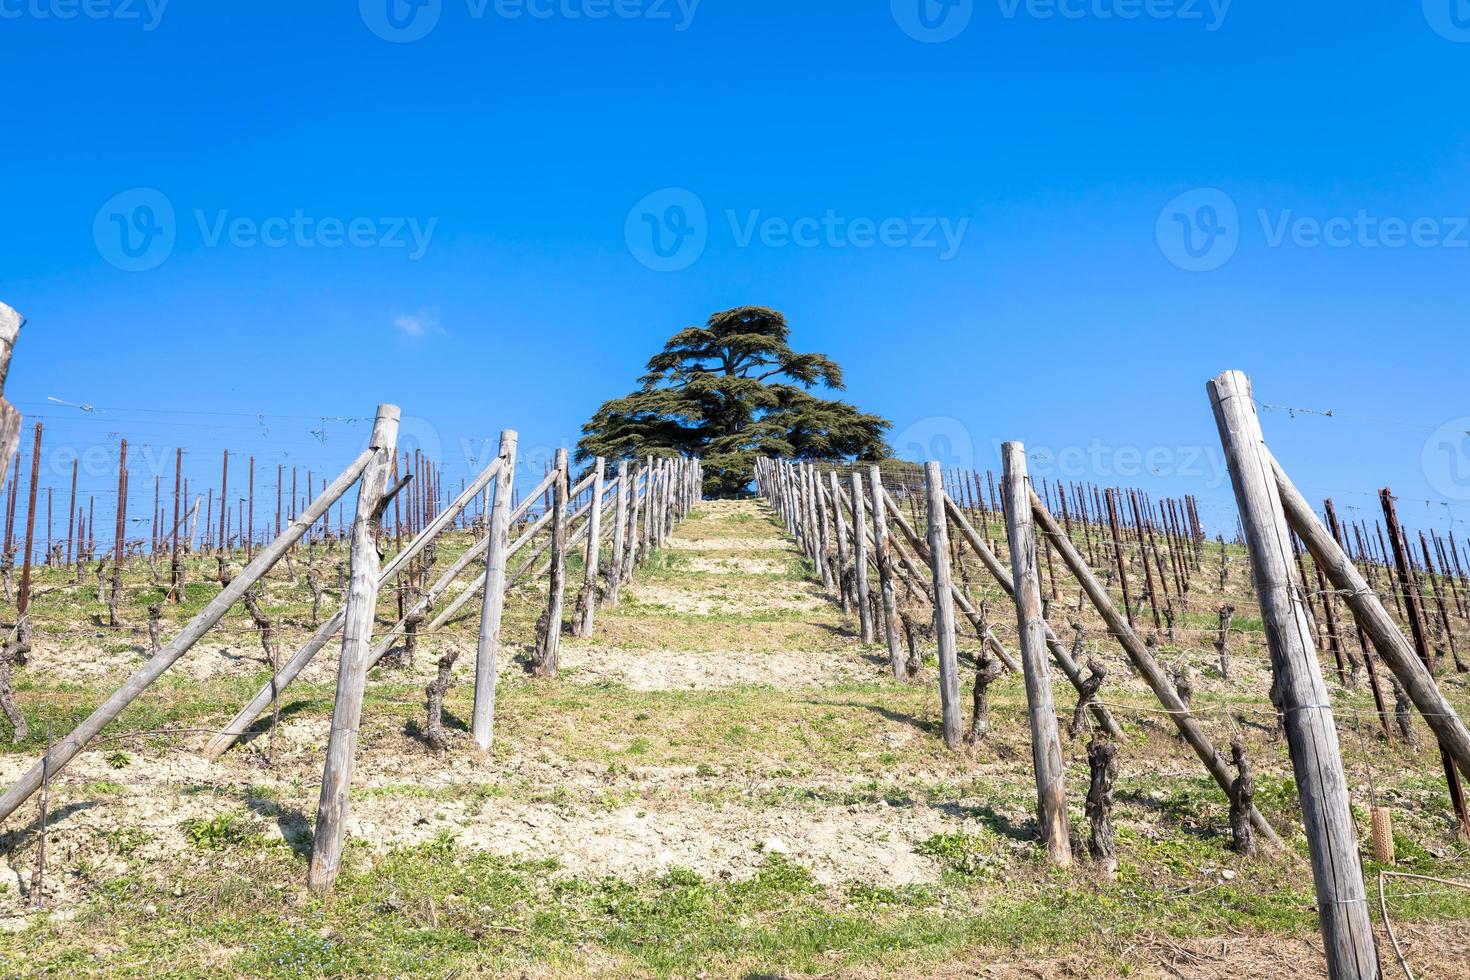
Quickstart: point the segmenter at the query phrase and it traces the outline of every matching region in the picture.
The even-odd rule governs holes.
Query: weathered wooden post
[[[868,579],[867,524],[862,476],[855,468],[850,477],[853,509],[854,571],[854,580],[859,619],[861,643],[872,644],[875,638]]]
[[[1040,578],[1029,496],[1030,492],[1024,444],[1009,441],[1002,446],[1004,468],[1002,482],[1018,624],[1018,637],[1032,733],[1032,749],[1038,796],[1038,822],[1050,861],[1064,867],[1072,864],[1065,792],[1065,775],[1047,657],[1047,628],[1043,613]]]
[[[1436,735],[1440,743],[1455,760],[1463,774],[1470,778],[1470,733],[1382,602],[1332,535],[1323,525],[1277,461],[1272,460],[1273,472],[1287,517],[1333,585],[1344,597],[1358,624],[1373,641],[1374,646]]]
[[[1305,608],[1304,585],[1293,578],[1293,554],[1284,512],[1246,375],[1230,370],[1210,381],[1208,388],[1236,495],[1275,674],[1278,707],[1282,714],[1302,806],[1304,826],[1311,856],[1329,974],[1333,979],[1380,977],[1346,782],[1327,687],[1322,677]]]
[[[380,405],[369,446],[376,453],[362,476],[351,534],[350,576],[336,693],[308,877],[308,888],[319,893],[331,890],[338,875],[347,827],[350,785],[355,762],[356,745],[368,666],[366,659],[371,643],[379,583],[379,560],[377,528],[395,454],[400,412],[396,405]]]
[[[4,389],[13,355],[14,346],[25,321],[19,313],[0,301],[0,485],[4,484],[8,468],[17,451],[21,434],[22,415],[13,405],[3,398]]]
[[[34,542],[43,426],[42,422],[35,422],[34,431],[28,507],[24,547],[22,558],[23,563],[22,576],[17,596],[17,617],[24,617],[29,605],[33,546]]]
[[[578,624],[578,636],[585,638],[592,636],[594,628],[595,612],[597,601],[597,583],[600,560],[601,528],[606,460],[596,457],[591,509],[588,518],[588,531],[586,539],[583,604],[580,610],[582,616]]]
[[[496,481],[487,539],[486,565],[476,663],[474,702],[472,712],[472,737],[481,751],[489,751],[493,741],[496,684],[498,677],[498,657],[508,555],[511,503],[518,444],[518,432],[504,429],[500,438],[499,457],[501,465]]]
[[[896,679],[905,679],[904,653],[898,631],[897,598],[886,518],[886,506],[880,466],[875,463],[869,467],[875,560],[878,569],[884,632],[889,650],[891,670]]]
[[[613,539],[612,545],[613,553],[607,576],[606,590],[606,604],[614,609],[619,603],[623,563],[625,555],[627,530],[629,465],[627,461],[620,461],[618,465],[616,484],[616,502],[614,514]]]
[[[553,514],[550,529],[551,558],[548,602],[544,615],[545,631],[538,639],[539,646],[533,658],[533,670],[538,676],[554,677],[558,669],[566,574],[568,486],[568,455],[566,449],[557,449],[554,466],[555,478],[553,485]]]
[[[939,680],[944,742],[951,749],[958,749],[962,744],[961,705],[958,692],[958,654],[952,581],[951,556],[944,502],[944,490],[941,464],[932,461],[925,464],[925,485],[927,501],[928,540],[933,587],[933,617],[938,646]]]

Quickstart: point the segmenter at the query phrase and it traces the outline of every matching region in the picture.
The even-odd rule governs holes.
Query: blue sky
[[[0,0],[0,58],[8,78],[0,178],[9,230],[0,242],[0,297],[30,318],[7,393],[63,447],[183,444],[202,479],[225,448],[324,470],[347,457],[366,426],[319,420],[368,416],[377,401],[397,401],[426,445],[440,444],[456,477],[468,466],[464,447],[512,425],[531,449],[568,443],[600,401],[624,392],[665,337],[719,309],[755,302],[785,311],[798,348],[827,351],[846,368],[850,400],[893,419],[900,451],[994,467],[1000,439],[1026,440],[1037,472],[1202,495],[1209,515],[1229,512],[1204,381],[1226,367],[1249,371],[1262,402],[1337,414],[1266,412],[1267,437],[1308,494],[1371,508],[1376,488],[1392,484],[1411,520],[1470,519],[1467,311],[1470,12],[1462,0],[1352,5],[1215,0],[876,0],[795,4],[770,0],[390,0],[304,4],[115,0]]]

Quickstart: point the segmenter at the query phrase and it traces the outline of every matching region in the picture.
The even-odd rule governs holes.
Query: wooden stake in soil
[[[1002,487],[1012,565],[1019,640],[1032,734],[1032,749],[1038,796],[1038,822],[1049,859],[1063,868],[1071,864],[1071,856],[1065,794],[1065,775],[1048,665],[1046,627],[1043,615],[1038,557],[1029,504],[1029,485],[1024,445],[1010,441],[1002,446],[1004,465]]]
[[[902,680],[906,675],[902,645],[899,633],[897,601],[890,544],[885,515],[886,507],[881,469],[876,463],[870,466],[868,475],[872,497],[872,513],[874,544],[874,557],[878,568],[882,607],[882,623],[889,650],[891,670],[895,678]]]
[[[17,598],[17,616],[24,617],[29,606],[32,558],[37,502],[37,495],[40,466],[40,454],[43,427],[42,423],[36,422],[34,429],[34,434],[26,532],[22,560],[22,576]]]
[[[486,572],[483,591],[475,676],[476,680],[472,720],[472,735],[477,746],[483,751],[489,751],[493,741],[495,698],[508,550],[512,492],[518,445],[518,433],[512,429],[501,432],[499,457],[502,463],[496,482],[487,540]]]
[[[613,609],[618,605],[627,538],[627,528],[629,493],[629,463],[621,460],[618,465],[616,483],[616,501],[613,530],[612,555],[606,578],[606,604]]]
[[[850,476],[851,482],[854,529],[854,554],[855,586],[859,617],[861,643],[872,644],[875,638],[874,625],[869,593],[866,508],[861,474],[855,468]]]
[[[601,516],[603,505],[605,469],[606,461],[600,457],[596,457],[592,496],[593,505],[589,517],[589,530],[586,543],[583,591],[579,609],[578,636],[585,638],[592,636],[594,628],[601,541]]]
[[[374,454],[362,477],[351,535],[350,576],[337,685],[308,878],[310,890],[319,893],[331,890],[338,874],[347,827],[350,788],[367,671],[366,655],[370,647],[379,582],[378,523],[395,453],[400,411],[396,406],[380,405],[369,445]]]
[[[944,740],[947,747],[957,750],[962,744],[962,712],[958,691],[958,658],[950,554],[941,465],[932,461],[925,464],[925,485],[928,510],[928,540],[933,581],[933,619],[938,647],[939,675]]]
[[[1234,487],[1269,645],[1278,696],[1302,806],[1304,827],[1311,855],[1327,963],[1332,979],[1380,977],[1345,776],[1328,692],[1321,673],[1305,606],[1305,586],[1294,578],[1290,533],[1246,376],[1232,370],[1210,381],[1208,388]]]

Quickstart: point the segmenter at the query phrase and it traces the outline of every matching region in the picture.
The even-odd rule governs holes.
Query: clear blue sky
[[[65,445],[105,444],[117,432],[142,445],[184,445],[202,476],[225,446],[274,462],[336,465],[364,429],[333,422],[323,443],[311,418],[368,416],[377,401],[396,401],[462,473],[461,441],[516,426],[528,448],[568,444],[600,401],[627,391],[647,358],[671,332],[735,304],[769,304],[789,315],[797,348],[826,351],[846,368],[850,400],[893,419],[900,451],[994,466],[1000,439],[1026,440],[1039,473],[1098,458],[1067,474],[1228,502],[1230,494],[1193,447],[1219,459],[1204,381],[1229,366],[1249,371],[1263,402],[1339,412],[1335,418],[1267,412],[1267,437],[1304,487],[1362,505],[1385,483],[1411,501],[1414,520],[1470,519],[1470,456],[1451,421],[1467,415],[1470,207],[1467,176],[1470,13],[1445,0],[1372,5],[1190,0],[918,1],[467,0],[228,4],[173,0],[0,0],[0,61],[7,77],[0,176],[8,231],[0,241],[0,297],[30,318],[7,394]],[[331,229],[286,230],[297,212],[310,221],[359,219],[362,244],[334,246]],[[1367,216],[1315,248],[1310,223]],[[694,242],[665,262],[649,246],[655,225],[671,243]],[[1392,222],[1420,220],[1414,241],[1393,245]],[[96,414],[45,402],[48,397],[114,409]],[[766,219],[799,223],[800,245]],[[249,243],[285,229],[281,247]]]

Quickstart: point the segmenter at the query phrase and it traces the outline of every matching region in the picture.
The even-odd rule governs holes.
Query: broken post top
[[[17,311],[0,301],[0,394],[3,394],[14,346],[25,320]]]
[[[378,406],[376,414],[375,424],[369,448],[374,449],[379,449],[395,445],[398,424],[401,417],[401,410],[398,406],[384,402]]]

